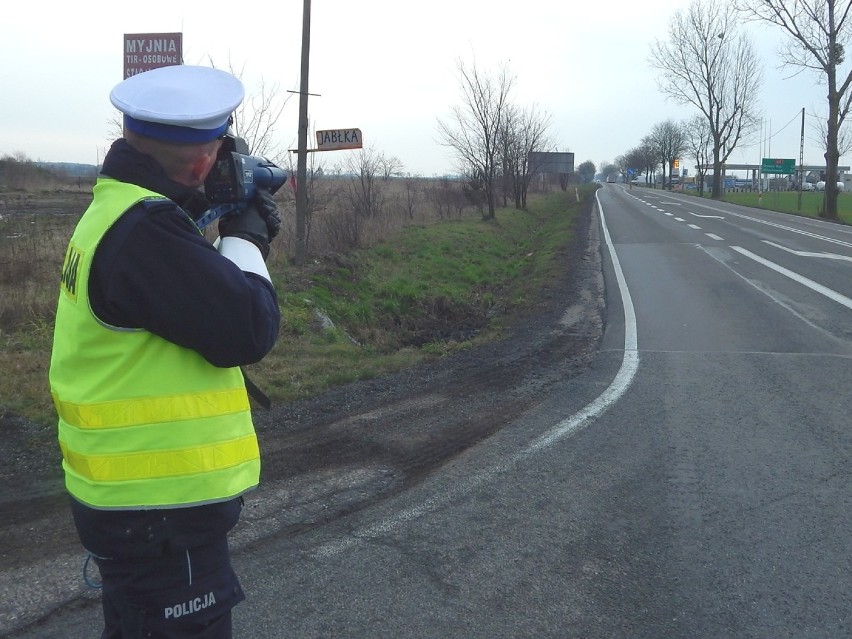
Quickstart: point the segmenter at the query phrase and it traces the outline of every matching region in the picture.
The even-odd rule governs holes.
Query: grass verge
[[[726,192],[723,197],[724,201],[740,205],[815,218],[820,217],[820,213],[824,208],[824,192],[802,192],[800,203],[798,191],[770,191],[760,194],[755,191],[743,191],[741,192]],[[838,217],[841,222],[852,225],[852,194],[846,193],[841,193],[838,199]],[[695,191],[684,190],[680,193],[698,196]],[[705,193],[705,197],[709,198],[709,194]]]
[[[574,225],[581,208],[573,193],[559,192],[531,198],[528,212],[499,208],[493,221],[469,218],[404,229],[396,239],[369,249],[316,261],[301,269],[283,265],[271,267],[282,313],[281,332],[275,348],[263,361],[248,368],[249,377],[278,403],[317,394],[335,385],[368,378],[415,365],[499,336],[512,316],[528,308],[548,282],[562,275],[556,257],[571,243]],[[0,331],[0,367],[7,373],[0,377],[0,414],[11,412],[52,428],[55,420],[47,381],[53,322],[36,317],[16,330]],[[593,197],[594,187],[581,190],[582,197]]]

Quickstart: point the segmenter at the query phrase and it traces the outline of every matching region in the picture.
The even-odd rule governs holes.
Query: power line
[[[784,125],[781,129],[775,132],[770,134],[766,141],[771,141],[774,137],[784,131],[788,126],[801,117],[801,111],[799,110],[788,123]]]

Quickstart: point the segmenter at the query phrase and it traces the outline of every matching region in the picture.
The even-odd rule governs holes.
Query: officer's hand
[[[253,201],[253,204],[265,219],[267,224],[268,238],[269,241],[273,240],[279,233],[282,222],[272,195],[266,189],[259,189]]]
[[[268,257],[270,240],[274,238],[280,230],[281,222],[272,196],[267,191],[260,189],[250,205],[242,211],[226,215],[221,218],[218,225],[220,237],[237,237],[253,243],[259,248],[264,259]]]

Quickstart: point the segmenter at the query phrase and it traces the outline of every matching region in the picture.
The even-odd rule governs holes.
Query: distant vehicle
[[[825,191],[825,181],[821,181],[816,183],[815,188],[816,191]],[[843,182],[837,181],[837,188],[838,192],[843,192],[845,187]]]
[[[814,184],[810,182],[804,182],[801,186],[801,190],[804,191],[813,191],[815,188]]]
[[[616,181],[616,179],[615,178],[610,176],[611,177],[607,177],[607,183],[615,183]]]

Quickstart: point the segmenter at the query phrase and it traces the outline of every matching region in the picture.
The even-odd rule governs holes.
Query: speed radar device
[[[259,189],[264,189],[273,195],[286,181],[288,176],[285,171],[266,158],[250,155],[245,140],[232,134],[226,133],[216,160],[204,184],[205,197],[214,205],[195,222],[201,229],[224,215],[237,214],[248,207],[257,194]]]

